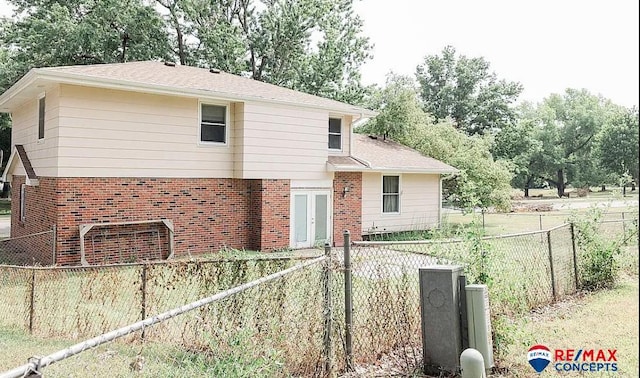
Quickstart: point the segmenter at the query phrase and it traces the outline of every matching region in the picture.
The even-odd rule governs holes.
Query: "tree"
[[[598,159],[599,166],[603,169],[616,175],[620,178],[627,174],[631,176],[632,190],[639,181],[639,148],[638,144],[639,136],[639,127],[638,108],[627,109],[619,107],[614,111],[610,120],[600,131],[596,137],[595,144],[595,155]]]
[[[477,207],[487,208],[491,206],[507,210],[510,206],[511,176],[504,161],[495,162],[489,150],[492,143],[490,136],[469,136],[457,129],[449,122],[434,124],[432,118],[423,111],[416,92],[415,83],[410,77],[388,74],[386,87],[376,91],[371,106],[379,112],[377,116],[355,130],[356,132],[383,135],[419,151],[425,155],[438,159],[460,170],[459,174],[446,178],[443,182],[443,196],[456,206],[469,211]]]
[[[539,182],[539,174],[541,168],[543,146],[537,135],[536,122],[530,118],[518,119],[514,124],[509,124],[500,130],[496,136],[493,148],[494,153],[497,158],[505,159],[510,162],[510,168],[513,175],[512,186],[524,189],[524,197],[529,197],[529,189]],[[522,107],[524,112],[531,112],[532,108],[530,104],[524,104]]]
[[[548,182],[557,188],[557,193],[559,197],[565,196],[565,188],[570,182],[578,177],[578,169],[590,166],[584,163],[593,158],[591,154],[593,141],[603,124],[607,122],[608,113],[613,106],[610,102],[585,90],[567,89],[564,94],[553,94],[543,100],[528,121],[536,124],[537,139],[542,143],[542,151],[539,155],[536,171],[539,178]]]
[[[142,60],[165,59],[169,57],[170,50],[163,20],[153,7],[147,5],[141,0],[106,0],[98,1],[80,0],[62,1],[40,0],[12,0],[20,17],[4,22],[0,38],[12,63],[10,67],[4,67],[3,76],[8,72],[9,82],[13,82],[33,67],[102,63],[124,62],[130,60]]]
[[[415,139],[415,131],[420,125],[431,123],[428,116],[422,109],[422,104],[419,102],[415,81],[410,77],[388,73],[385,87],[376,91],[371,100],[369,105],[374,109],[378,110],[379,114],[360,129],[360,132],[380,135],[385,138],[389,138],[406,145],[413,144],[411,139]]]
[[[463,130],[470,135],[497,131],[516,120],[512,106],[523,89],[521,83],[498,80],[497,75],[490,71],[490,64],[483,58],[468,58],[464,56],[456,56],[456,50],[451,46],[446,46],[442,51],[441,55],[430,55],[425,57],[423,65],[417,65],[416,76],[421,88],[420,94],[425,106],[425,112],[432,114],[437,120],[452,119],[459,129]]]
[[[506,161],[494,159],[490,151],[493,142],[490,137],[477,135],[469,136],[457,129],[450,123],[445,122],[434,125],[423,125],[416,133],[418,137],[413,147],[426,155],[442,161],[460,170],[460,173],[448,180],[443,181],[443,193],[446,198],[458,207],[468,210],[478,207],[483,208],[495,207],[501,210],[510,210],[510,199],[511,189],[510,182],[512,177]]]
[[[255,79],[313,94],[353,103],[361,103],[367,90],[361,86],[359,68],[369,57],[370,45],[367,38],[361,35],[362,21],[352,8],[353,0],[216,0],[212,1],[198,0],[177,1],[184,15],[185,23],[191,29],[197,44],[193,47],[189,64],[201,66],[213,66],[232,73],[245,74]]]

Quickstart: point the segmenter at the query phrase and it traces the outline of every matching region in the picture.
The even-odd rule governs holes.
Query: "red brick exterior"
[[[336,172],[334,176],[333,192],[333,217],[334,221],[333,230],[333,238],[335,246],[343,246],[343,232],[349,229],[351,236],[351,240],[356,241],[362,240],[362,173],[358,172]],[[349,188],[346,194],[344,191],[345,187]]]
[[[57,231],[57,263],[71,265],[80,264],[79,224],[170,219],[174,222],[176,255],[214,253],[224,247],[254,249],[265,251],[289,247],[289,225],[290,187],[289,180],[193,179],[138,178],[40,178],[40,186],[26,188],[26,222],[20,222],[20,184],[24,182],[24,177],[14,176],[12,184],[12,237],[48,230],[55,224]],[[167,257],[168,249],[168,232],[160,225],[140,225],[96,228],[85,235],[85,250],[92,255],[90,262],[101,263],[127,262],[143,258]],[[116,233],[130,235],[119,240],[133,244],[125,248],[116,246]]]

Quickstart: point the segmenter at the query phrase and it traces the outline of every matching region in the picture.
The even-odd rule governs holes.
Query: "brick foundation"
[[[20,184],[24,183],[24,177],[14,176],[12,184],[12,237],[48,230],[55,224],[57,229],[57,263],[65,265],[80,264],[79,224],[154,220],[164,218],[174,221],[176,255],[214,253],[225,247],[261,250],[271,250],[289,247],[289,225],[290,187],[289,180],[193,179],[128,178],[40,178],[40,186],[26,188],[26,222],[19,222]],[[164,257],[167,253],[167,236],[164,227],[155,225],[159,233],[152,236],[148,224],[104,231],[101,227],[85,236],[85,249],[91,249],[94,261],[101,263],[127,262],[142,258],[154,258],[160,254]],[[131,234],[136,233],[142,238],[130,240],[135,246],[116,248],[114,233],[118,232]]]
[[[333,193],[334,200],[333,207],[333,217],[334,221],[333,234],[334,246],[343,246],[343,234],[344,230],[349,230],[353,241],[358,241],[362,239],[362,173],[358,172],[336,172],[334,176]],[[349,188],[345,195],[344,190],[345,186]]]

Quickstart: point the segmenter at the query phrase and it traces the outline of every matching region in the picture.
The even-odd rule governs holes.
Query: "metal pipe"
[[[352,297],[352,277],[351,273],[350,238],[350,232],[346,229],[343,234],[344,240],[344,289],[345,301],[344,299],[345,307],[345,355],[346,371],[353,371],[353,352],[352,343],[353,310]]]

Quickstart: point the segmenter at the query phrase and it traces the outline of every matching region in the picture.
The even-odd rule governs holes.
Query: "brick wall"
[[[50,229],[53,224],[57,224],[57,261],[61,264],[80,264],[79,224],[152,220],[164,218],[173,220],[175,233],[175,254],[180,255],[214,253],[225,247],[269,250],[288,247],[289,241],[289,180],[193,179],[127,178],[41,178],[39,187],[29,187],[27,193],[27,222],[19,225],[19,185],[25,179],[15,176],[12,194],[12,237]],[[112,238],[108,236],[96,239],[91,235],[86,235],[104,244],[98,249],[105,252],[107,256],[95,256],[95,261],[108,262],[120,255],[113,253]],[[141,231],[141,226],[126,231]],[[148,248],[147,255],[157,253]],[[131,260],[132,256],[127,255],[124,259]],[[152,246],[148,240],[143,245]]]
[[[289,246],[290,232],[290,180],[283,180],[265,179],[260,181],[259,186],[259,197],[256,193],[255,199],[260,198],[260,205],[254,207],[261,209],[260,220],[260,243],[257,249],[264,251],[270,251],[279,249]]]
[[[334,221],[333,234],[334,246],[343,246],[343,234],[344,230],[349,230],[351,234],[351,240],[358,241],[362,239],[362,173],[358,172],[335,172],[333,191],[334,189],[333,217]],[[347,193],[343,195],[345,186],[349,188]]]
[[[21,187],[25,182],[25,176],[13,176],[11,184],[11,238],[51,231],[56,222],[56,210],[55,202],[51,199],[55,198],[55,180],[45,178],[41,179],[38,186],[25,186],[25,221],[21,221],[20,201]],[[54,261],[52,239],[52,235],[38,236],[14,240],[4,247],[15,253],[19,253],[21,261],[15,263],[51,265]]]

